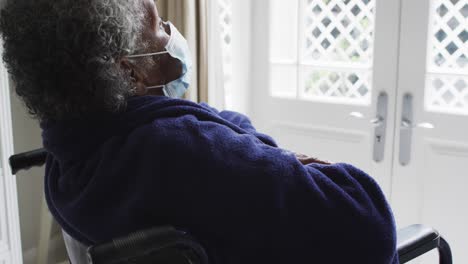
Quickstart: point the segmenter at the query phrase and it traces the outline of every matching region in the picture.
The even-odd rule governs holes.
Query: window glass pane
[[[232,91],[232,84],[233,66],[232,53],[233,55],[232,46],[232,31],[233,33],[232,24],[232,0],[218,0],[220,25],[222,45],[223,62],[224,78],[224,84],[225,88],[226,98],[230,98],[230,94]]]
[[[436,72],[447,71],[448,73],[459,72],[459,70],[466,70],[468,66],[468,5],[467,1],[459,0],[433,0],[431,16],[432,21],[430,30],[431,34],[429,39],[430,43],[428,60],[429,72]]]
[[[374,19],[375,21],[374,9],[375,1],[367,0],[307,0],[305,8],[303,38],[302,43],[303,47],[301,59],[302,63],[330,62],[337,66],[350,65],[360,65],[370,67],[372,66],[372,60],[374,41]]]
[[[468,114],[468,76],[443,74],[428,74],[426,81],[426,104],[431,112],[432,111],[455,114]]]
[[[302,98],[332,103],[361,104],[367,104],[371,99],[372,76],[372,72],[368,70],[344,70],[340,71],[332,70],[317,69],[313,67],[304,67],[301,73],[301,81],[304,88],[301,95]]]
[[[290,58],[297,54],[296,70],[300,76],[297,89],[299,98],[331,103],[356,104],[369,105],[371,101],[375,18],[375,0],[299,0],[297,7],[286,0],[274,0],[272,10],[271,21],[274,25],[274,18],[282,17],[284,10],[294,13],[290,8],[295,7],[298,15],[297,22],[297,41],[292,41],[288,38],[283,38],[279,35],[275,37],[276,25],[271,30],[273,36],[270,42],[272,42],[271,55],[272,63],[276,63],[273,58]],[[276,87],[272,90],[283,89],[283,93],[278,92],[274,94],[290,94],[293,89],[289,87]],[[292,44],[297,45],[296,47],[288,48]],[[276,78],[272,72],[272,78]]]
[[[428,73],[426,79],[426,110],[440,112],[451,114],[464,114],[468,115],[468,15],[468,2],[461,0],[432,0],[431,16],[428,54],[427,63]]]

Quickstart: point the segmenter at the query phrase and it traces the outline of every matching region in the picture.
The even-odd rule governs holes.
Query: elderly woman
[[[10,0],[1,13],[0,28],[4,41],[4,59],[16,86],[16,91],[32,114],[40,120],[43,131],[43,143],[49,154],[46,169],[45,193],[50,210],[65,231],[83,244],[92,245],[138,230],[169,224],[188,231],[205,246],[213,263],[330,263],[397,264],[395,225],[391,211],[378,185],[366,174],[350,165],[330,164],[295,154],[278,147],[272,138],[256,131],[247,117],[233,112],[219,112],[205,104],[198,104],[180,99],[189,85],[192,63],[186,41],[172,24],[161,19],[153,0]]]

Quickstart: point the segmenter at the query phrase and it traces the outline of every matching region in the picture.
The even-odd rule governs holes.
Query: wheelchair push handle
[[[39,167],[45,164],[48,152],[45,149],[41,148],[43,149],[39,149],[11,156],[9,160],[10,165],[12,172],[13,175],[17,174],[19,171],[23,170],[27,170],[33,167]]]
[[[95,264],[124,264],[133,259],[134,263],[149,263],[150,259],[152,263],[190,264],[209,264],[208,257],[204,249],[199,243],[186,233],[169,226],[166,226],[135,233],[119,239],[115,239],[109,243],[88,248],[88,263]]]
[[[421,225],[413,225],[398,231],[398,250],[400,263],[406,263],[423,255],[431,250],[438,249],[439,253],[439,264],[452,264],[452,253],[449,244],[441,237],[437,231],[432,228]]]

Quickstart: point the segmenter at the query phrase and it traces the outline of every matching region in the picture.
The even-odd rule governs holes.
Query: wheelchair
[[[208,254],[203,247],[187,233],[176,229],[170,226],[164,226],[136,232],[103,244],[86,247],[63,231],[63,235],[69,258],[72,264],[191,264],[209,264]],[[434,229],[420,225],[414,225],[398,231],[397,247],[400,263],[406,263],[419,257],[435,249],[439,251],[439,264],[452,264],[452,256],[450,247],[446,240]],[[45,164],[47,152],[44,148],[12,156],[9,160],[13,175],[22,170],[27,170],[36,166],[41,166]]]

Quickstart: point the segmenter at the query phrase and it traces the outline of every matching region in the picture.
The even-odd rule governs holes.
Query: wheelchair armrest
[[[452,262],[451,250],[448,244],[439,234],[436,230],[422,225],[414,225],[398,231],[398,240],[397,247],[400,260],[400,263],[406,263],[434,249],[439,249],[440,260],[440,264],[451,264]]]
[[[203,247],[186,233],[175,229],[171,227],[159,227],[144,231],[135,233],[120,239],[116,239],[109,243],[95,246],[88,249],[88,263],[97,264],[106,264],[143,263],[160,263],[183,264],[208,264],[208,258]]]
[[[12,172],[13,175],[17,174],[19,171],[23,170],[27,170],[33,167],[40,166],[44,165],[46,161],[47,155],[47,151],[44,149],[39,149],[28,152],[22,153],[16,155],[10,156],[9,161]]]

